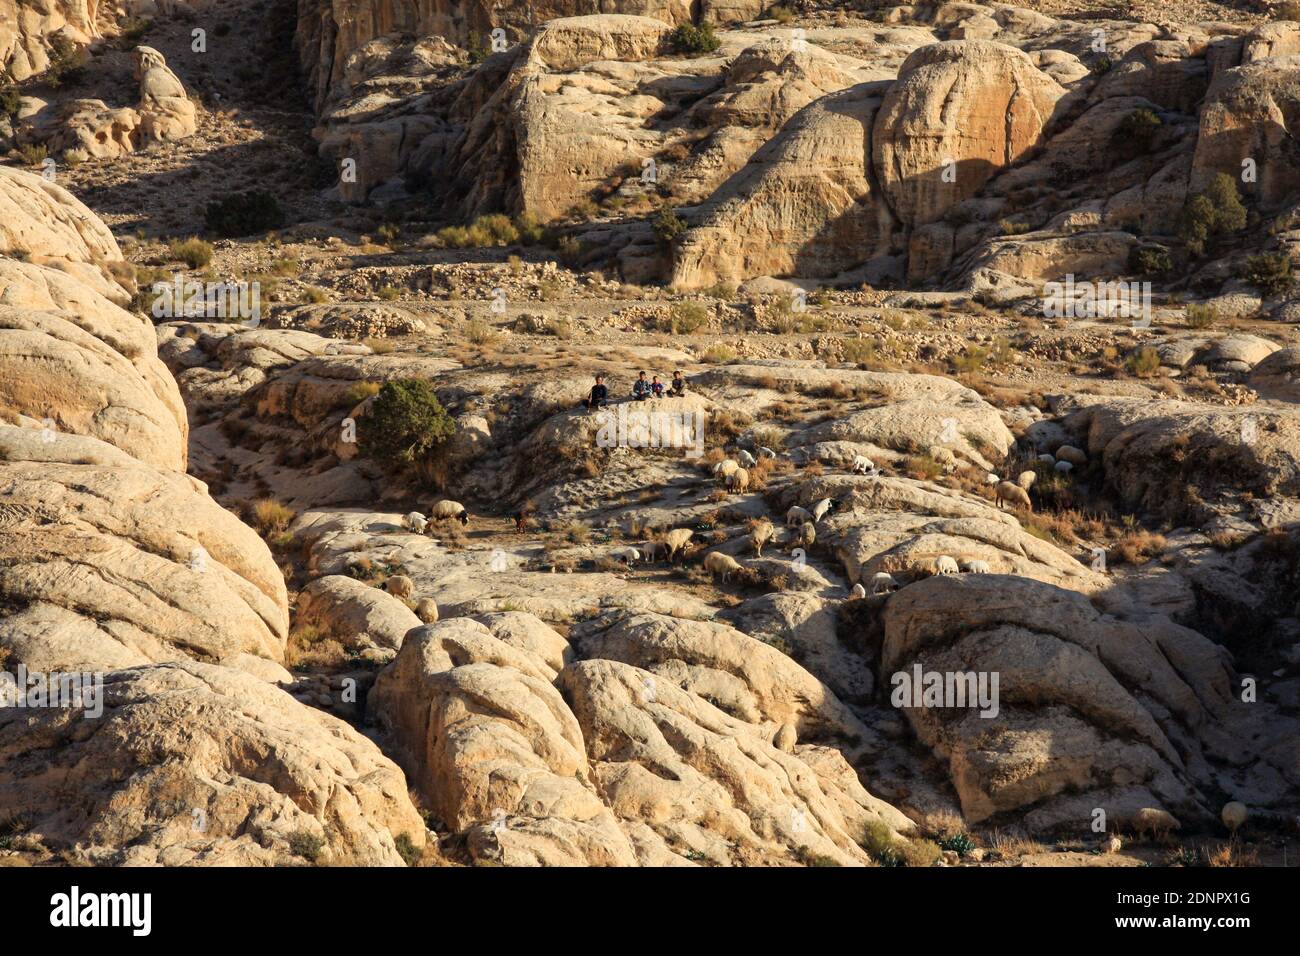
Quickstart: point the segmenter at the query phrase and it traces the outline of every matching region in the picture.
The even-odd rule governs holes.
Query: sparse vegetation
[[[208,203],[205,210],[205,224],[207,231],[218,236],[231,238],[263,233],[281,227],[284,223],[284,213],[276,197],[264,191],[252,190],[227,196],[222,199]]]
[[[175,240],[170,243],[168,251],[171,257],[176,260],[183,261],[191,270],[205,267],[211,263],[213,256],[213,248],[211,244],[195,237],[182,240]]]
[[[1268,296],[1279,297],[1285,294],[1293,284],[1292,263],[1290,257],[1283,253],[1262,253],[1249,256],[1239,274],[1243,280],[1255,286]]]
[[[1161,365],[1159,354],[1156,349],[1150,346],[1143,346],[1130,353],[1125,362],[1125,367],[1130,374],[1140,378],[1148,378],[1154,376],[1158,371]]]
[[[713,25],[706,22],[698,26],[688,23],[678,26],[670,35],[669,41],[672,49],[679,54],[696,55],[714,52],[720,47],[721,41],[715,34]]]
[[[1236,181],[1226,173],[1220,173],[1215,175],[1206,189],[1189,198],[1180,215],[1178,225],[1178,234],[1193,255],[1202,255],[1217,238],[1237,231],[1245,227],[1247,219],[1246,209],[1241,202]]]

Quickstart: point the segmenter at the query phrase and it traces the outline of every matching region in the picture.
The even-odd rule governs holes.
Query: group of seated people
[[[648,381],[646,371],[640,371],[632,390],[632,398],[642,402],[651,397],[680,397],[686,393],[686,384],[680,370],[675,370],[668,386],[661,382],[659,376],[655,375]],[[609,394],[604,374],[597,374],[588,396],[581,404],[587,408],[605,407],[609,402]]]

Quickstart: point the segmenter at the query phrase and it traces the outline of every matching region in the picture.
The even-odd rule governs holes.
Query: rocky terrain
[[[389,0],[77,4],[0,0],[0,659],[0,861],[9,865],[1002,866],[1277,865],[1300,836],[1300,308],[1300,175],[1293,129],[1300,98],[1300,8],[1201,4],[1119,7],[790,3],[411,4]],[[638,371],[685,391],[631,399]],[[610,386],[606,408],[583,408],[597,374]],[[91,683],[61,697],[68,674]]]

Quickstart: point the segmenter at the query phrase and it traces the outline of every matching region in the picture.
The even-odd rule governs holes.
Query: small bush
[[[1147,378],[1155,375],[1160,367],[1160,358],[1156,349],[1150,346],[1144,346],[1132,352],[1126,359],[1125,366],[1131,375],[1141,378]]]
[[[708,310],[701,304],[694,302],[682,302],[674,305],[666,318],[659,321],[660,328],[675,334],[689,334],[699,329],[707,324],[710,316]]]
[[[423,379],[399,379],[387,382],[381,387],[372,404],[369,413],[359,421],[359,436],[361,447],[372,457],[391,464],[418,465],[429,461],[438,454],[455,431],[455,424],[441,404],[432,385]]]
[[[1219,319],[1217,311],[1212,305],[1201,303],[1187,303],[1185,310],[1185,321],[1188,326],[1195,329],[1203,329],[1215,325]]]
[[[713,52],[719,48],[721,41],[716,37],[712,24],[704,23],[697,27],[688,23],[676,28],[670,36],[670,45],[675,52],[683,54],[700,54]]]
[[[301,295],[302,302],[312,304],[320,304],[328,301],[328,294],[321,288],[314,286],[308,286],[303,291]]]
[[[392,301],[400,298],[401,294],[400,290],[390,285],[386,285],[379,288],[376,293],[377,298],[383,301]]]
[[[293,832],[289,839],[289,847],[292,853],[314,863],[320,858],[325,846],[325,841],[323,837],[304,829]]]
[[[979,371],[989,359],[990,353],[988,348],[976,345],[971,345],[966,348],[963,354],[952,359],[953,366],[958,373],[974,373]]]
[[[1278,4],[1274,9],[1275,18],[1279,20],[1296,21],[1300,21],[1300,0],[1283,0],[1283,2]]]
[[[1004,218],[997,223],[999,234],[1005,236],[1011,236],[1020,235],[1030,231],[1031,227],[1029,223]]]
[[[666,206],[661,209],[653,222],[653,230],[657,239],[662,245],[670,246],[678,240],[685,232],[688,224],[670,208]]]
[[[353,407],[370,397],[379,393],[381,389],[380,383],[369,381],[357,381],[350,386],[344,394],[345,402],[349,407]]]
[[[408,867],[413,866],[420,860],[422,853],[408,833],[403,833],[396,836],[394,842],[395,848]]]
[[[12,120],[16,119],[21,107],[21,95],[17,88],[12,85],[6,85],[0,89],[0,117]]]
[[[1160,129],[1163,124],[1158,115],[1150,109],[1138,109],[1127,114],[1118,126],[1111,142],[1112,151],[1123,161],[1130,160],[1148,153]]]
[[[263,191],[253,190],[230,195],[207,204],[205,211],[205,223],[207,231],[222,237],[238,237],[261,233],[280,228],[284,222],[284,214],[276,197]]]
[[[1236,181],[1226,173],[1219,173],[1213,179],[1207,189],[1189,198],[1180,214],[1176,232],[1194,255],[1202,255],[1215,237],[1241,230],[1247,223],[1247,213],[1238,193]]]
[[[725,364],[734,361],[738,355],[734,349],[722,343],[716,343],[708,347],[700,357],[701,362],[712,364]]]
[[[1258,288],[1267,295],[1276,297],[1284,294],[1293,285],[1292,265],[1290,257],[1283,253],[1262,253],[1249,256],[1239,274],[1242,279]]]
[[[1169,250],[1162,246],[1143,246],[1132,248],[1129,257],[1129,268],[1133,274],[1141,276],[1165,276],[1172,272],[1174,268],[1173,260]]]
[[[41,144],[25,144],[17,148],[18,154],[22,162],[28,166],[40,166],[48,157],[48,151],[45,145]]]
[[[794,11],[788,7],[781,5],[773,5],[767,12],[768,18],[775,20],[779,23],[783,24],[787,24],[793,21],[794,17]]]
[[[475,319],[467,323],[465,327],[465,337],[471,343],[477,345],[489,345],[497,340],[497,332],[490,324],[480,319]]]
[[[294,511],[277,500],[272,498],[257,499],[253,504],[253,522],[258,531],[264,535],[270,533],[279,533],[285,531],[296,516]]]
[[[211,244],[195,237],[182,240],[174,240],[169,245],[169,253],[172,258],[183,262],[191,269],[203,268],[210,264],[213,256],[213,248]]]
[[[378,228],[377,233],[384,244],[391,248],[397,247],[401,232],[400,227],[392,223],[384,223]]]

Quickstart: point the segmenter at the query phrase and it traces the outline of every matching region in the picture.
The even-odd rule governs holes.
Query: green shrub
[[[173,240],[169,245],[169,253],[172,258],[183,262],[191,269],[203,268],[210,264],[213,256],[213,248],[211,244],[195,237],[182,240]]]
[[[687,230],[687,223],[670,208],[666,206],[661,208],[653,223],[653,230],[656,237],[662,245],[671,246]]]
[[[467,41],[467,50],[469,63],[472,65],[477,65],[485,60],[489,54],[490,50],[484,42],[481,34],[475,31],[471,31],[468,36]]]
[[[943,850],[952,851],[964,856],[976,847],[969,836],[964,831],[956,834],[942,838],[938,842],[939,847]]]
[[[292,853],[314,863],[320,858],[325,846],[324,838],[304,829],[293,832],[289,838],[289,847]]]
[[[700,361],[709,364],[726,364],[734,361],[737,357],[735,350],[723,343],[716,343],[709,346],[700,357]]]
[[[1130,252],[1128,262],[1130,271],[1135,275],[1144,276],[1165,276],[1172,272],[1174,268],[1173,260],[1169,250],[1162,246],[1154,245],[1152,246],[1135,246]]]
[[[29,166],[40,166],[48,157],[48,151],[45,145],[41,144],[22,144],[17,151],[23,163]]]
[[[1004,218],[997,223],[1000,235],[1007,236],[1020,235],[1030,231],[1031,227],[1029,223]]]
[[[1125,361],[1125,365],[1130,374],[1140,378],[1147,378],[1155,375],[1161,365],[1158,351],[1150,346],[1144,346],[1129,354]]]
[[[1246,225],[1247,214],[1238,192],[1236,181],[1228,174],[1218,173],[1205,190],[1189,198],[1180,214],[1177,233],[1194,255],[1202,255],[1215,237],[1240,230]]]
[[[43,77],[51,86],[57,88],[66,84],[76,84],[84,77],[85,71],[81,61],[81,52],[77,44],[61,33],[55,35],[50,42],[50,63]]]
[[[359,421],[359,443],[367,454],[378,460],[396,465],[419,465],[429,462],[438,454],[455,431],[455,424],[441,404],[432,385],[423,379],[398,379],[384,383],[372,403],[368,414]]]
[[[688,334],[697,330],[706,325],[710,317],[709,311],[702,305],[696,302],[680,302],[673,306],[668,316],[659,320],[658,324],[660,328],[675,334]]]
[[[790,8],[783,5],[773,5],[767,12],[768,18],[773,19],[782,24],[787,24],[793,21],[794,17],[794,12]]]
[[[1163,124],[1158,115],[1150,109],[1138,109],[1127,114],[1118,126],[1111,142],[1111,149],[1123,162],[1148,153],[1160,129]]]
[[[1239,274],[1242,279],[1258,288],[1269,296],[1280,296],[1290,288],[1294,280],[1290,257],[1283,253],[1263,253],[1249,256]]]
[[[208,231],[222,237],[241,237],[280,228],[284,222],[284,214],[276,197],[259,189],[230,195],[219,200],[208,203],[205,209],[205,224]]]
[[[21,95],[17,88],[11,85],[7,85],[0,89],[0,116],[12,120],[16,119],[21,106]]]
[[[395,848],[408,867],[413,866],[420,860],[422,853],[408,833],[403,833],[396,836],[394,842]]]
[[[1201,303],[1188,303],[1185,310],[1185,321],[1190,328],[1200,329],[1208,328],[1216,324],[1219,318],[1217,311],[1212,305]]]
[[[719,48],[721,41],[715,35],[713,26],[706,22],[697,27],[688,23],[676,28],[670,36],[670,45],[675,52],[683,54],[700,54],[713,52]]]

